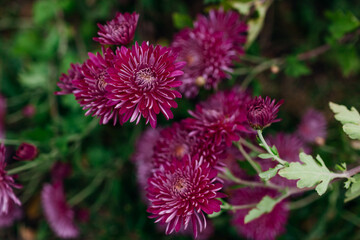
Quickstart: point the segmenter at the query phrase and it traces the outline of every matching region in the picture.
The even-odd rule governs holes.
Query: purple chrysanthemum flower
[[[251,209],[243,209],[237,210],[234,214],[232,222],[239,234],[249,239],[258,240],[272,240],[285,231],[285,227],[288,218],[289,212],[286,201],[284,200],[277,204],[270,213],[264,214],[258,218],[246,224],[244,222],[245,217]],[[271,197],[277,197],[277,192],[273,190],[261,188],[242,188],[234,191],[230,197],[229,202],[233,205],[239,205],[256,204],[261,201],[262,198],[267,195]]]
[[[96,41],[103,45],[127,45],[133,40],[139,16],[140,15],[135,12],[131,14],[129,13],[117,13],[115,18],[112,20],[107,22],[106,25],[97,24],[100,30],[98,33],[99,37],[92,38]]]
[[[188,97],[193,97],[197,95],[199,86],[203,86],[208,89],[212,88],[216,88],[220,80],[229,77],[228,72],[232,72],[233,60],[236,60],[236,52],[232,47],[232,42],[224,37],[224,33],[220,31],[216,31],[200,24],[196,29],[185,29],[176,35],[172,44],[172,46],[179,55],[179,59],[188,63],[184,69],[184,74],[181,78],[183,85],[178,89]]]
[[[7,214],[12,203],[13,204],[14,203],[20,206],[21,206],[21,203],[14,193],[12,188],[21,188],[21,185],[15,183],[15,182],[12,176],[7,175],[7,173],[5,170],[6,165],[7,165],[5,161],[5,147],[2,143],[0,146],[0,214]]]
[[[132,49],[122,47],[116,51],[116,55],[114,67],[108,70],[111,79],[105,89],[109,91],[109,98],[114,106],[119,110],[120,118],[121,123],[127,122],[130,118],[130,122],[136,121],[137,125],[142,117],[155,129],[157,121],[157,116],[161,111],[167,119],[174,118],[170,108],[176,108],[177,104],[174,98],[180,98],[181,94],[172,88],[181,86],[181,81],[177,78],[183,74],[181,70],[185,63],[176,61],[177,56],[172,50],[166,47],[149,45],[147,42],[143,42],[141,46],[136,42]]]
[[[42,190],[41,196],[42,200],[42,204],[45,216],[51,228],[58,237],[63,238],[74,238],[79,235],[79,231],[77,227],[74,222],[74,218],[75,216],[74,211],[67,203],[65,198],[65,194],[63,188],[62,182],[57,182],[53,184],[45,184]]]
[[[84,77],[81,79],[77,79],[73,80],[73,84],[78,88],[74,92],[76,99],[86,112],[85,115],[95,116],[100,118],[100,124],[106,124],[112,119],[115,126],[118,116],[117,110],[114,109],[114,107],[108,104],[107,92],[105,88],[108,84],[109,79],[108,68],[113,66],[114,55],[113,51],[109,48],[102,48],[103,55],[96,53],[98,54],[89,53],[89,58],[82,66],[82,70]]]
[[[260,130],[271,125],[272,123],[280,121],[282,119],[276,119],[279,108],[282,104],[284,100],[280,100],[277,104],[275,104],[275,100],[271,100],[268,96],[264,99],[260,96],[254,98],[248,108],[247,118],[250,125],[250,126],[256,130]]]
[[[243,46],[246,41],[246,37],[247,27],[246,23],[240,20],[240,14],[234,11],[229,11],[225,12],[222,7],[218,10],[210,10],[208,17],[200,14],[194,24],[195,28],[202,26],[206,27],[215,31],[220,31],[224,33],[224,37],[232,42],[232,48],[237,50],[237,55],[244,54]]]
[[[14,222],[15,221],[21,218],[22,214],[21,208],[12,201],[10,201],[9,207],[7,213],[0,213],[0,228],[8,227],[12,225]]]
[[[300,138],[299,138],[294,134],[288,134],[280,133],[274,136],[267,137],[266,142],[271,146],[275,145],[278,151],[280,158],[288,162],[298,162],[300,161],[299,157],[299,153],[304,150],[307,152],[307,149],[304,149],[304,145]],[[287,186],[296,187],[296,180],[289,180],[278,175],[274,176],[276,177],[271,178],[271,181],[276,184],[282,186]],[[263,171],[265,171],[276,166],[277,162],[270,159],[261,159],[257,162],[259,162]]]
[[[191,136],[196,136],[198,135],[203,136],[212,141],[212,143],[218,146],[223,142],[228,146],[232,145],[232,141],[238,141],[240,137],[240,132],[249,132],[249,129],[246,116],[246,109],[251,99],[247,93],[238,88],[235,88],[229,91],[219,92],[212,96],[207,101],[197,105],[195,111],[189,111],[193,118],[187,120],[187,123],[192,129],[190,133]]]
[[[160,130],[158,129],[148,128],[139,138],[136,143],[135,149],[135,153],[132,159],[136,167],[137,179],[141,192],[145,200],[145,195],[144,193],[147,186],[147,180],[151,177],[153,166],[152,159],[154,152],[154,148],[160,136]]]
[[[320,144],[320,146],[322,142],[323,144],[327,134],[326,130],[327,124],[325,117],[322,113],[317,111],[313,109],[309,109],[302,118],[301,122],[298,127],[297,134],[306,142],[311,143],[315,142]]]
[[[15,155],[14,159],[21,161],[30,161],[34,159],[37,155],[38,154],[38,150],[36,146],[32,144],[26,143],[22,143],[18,148]]]
[[[195,237],[206,228],[206,219],[204,213],[209,214],[220,211],[221,201],[215,199],[224,197],[224,194],[218,192],[222,187],[221,183],[216,182],[217,171],[212,168],[209,164],[204,162],[202,158],[195,156],[192,158],[187,154],[182,162],[174,161],[171,166],[165,166],[154,173],[152,177],[148,180],[147,196],[150,202],[150,205],[147,211],[152,214],[149,218],[157,218],[156,222],[167,225],[166,230],[166,235],[176,231],[177,233],[181,229],[186,229],[191,221],[193,226],[193,230]]]
[[[57,95],[62,95],[73,94],[76,89],[77,89],[75,85],[73,84],[73,80],[82,80],[84,77],[82,73],[82,68],[81,64],[77,63],[73,64],[71,64],[67,74],[62,73],[61,78],[60,76],[59,81],[57,84],[61,91],[58,91],[54,93]]]

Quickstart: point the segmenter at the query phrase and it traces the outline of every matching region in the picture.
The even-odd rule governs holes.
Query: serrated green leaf
[[[345,35],[343,34],[345,34],[356,29],[356,28],[360,26],[360,22],[359,21],[352,13],[348,11],[346,12],[339,10],[332,12],[326,12],[326,15],[328,19],[330,19],[331,22],[329,26],[329,30],[332,35],[335,39],[339,39]]]
[[[172,16],[174,24],[177,29],[181,29],[187,27],[191,27],[193,26],[193,22],[189,15],[185,14],[178,13],[174,13]]]
[[[277,174],[278,170],[284,168],[284,166],[280,164],[279,164],[274,167],[275,168],[270,168],[270,169],[264,172],[262,172],[259,174],[260,178],[261,178],[266,181],[270,180],[273,177]]]
[[[274,144],[271,148],[271,150],[273,153],[274,154],[277,156],[279,156],[278,150],[277,149],[275,145]]]
[[[297,182],[297,187],[302,188],[317,186],[315,189],[319,195],[321,195],[325,193],[330,182],[334,178],[334,174],[331,172],[329,170],[319,155],[316,158],[316,160],[311,156],[301,152],[299,156],[302,163],[296,162],[289,163],[289,167],[284,168],[279,171],[279,175],[288,179],[293,180],[299,179]]]
[[[274,207],[277,203],[277,201],[276,200],[269,197],[270,196],[266,196],[262,198],[262,199],[256,206],[256,208],[254,208],[251,210],[249,212],[245,217],[244,222],[247,223],[257,218],[266,213],[270,213]]]
[[[273,158],[273,155],[266,153],[262,153],[264,154],[259,154],[258,157],[262,159],[266,159]]]
[[[352,177],[353,181],[350,188],[345,194],[345,202],[351,201],[359,196],[360,196],[360,174],[358,174]]]
[[[228,3],[240,13],[243,15],[248,15],[250,11],[251,7],[253,4],[253,2],[251,1],[232,1]]]
[[[305,64],[305,63],[299,60],[298,60],[296,56],[291,56],[286,59],[285,71],[284,69],[286,75],[297,78],[298,77],[310,74],[311,72],[311,71]]]
[[[346,134],[351,138],[360,140],[360,115],[358,111],[353,107],[349,111],[345,106],[341,105],[340,105],[330,102],[329,104],[330,108],[335,114],[335,119],[339,121],[343,124],[343,129]]]

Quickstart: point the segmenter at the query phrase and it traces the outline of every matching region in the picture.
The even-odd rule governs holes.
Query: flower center
[[[103,71],[98,75],[96,79],[97,79],[97,80],[96,84],[99,90],[104,91],[107,84],[105,80],[107,73],[105,70]]]
[[[154,72],[149,68],[144,68],[136,72],[135,77],[135,81],[139,86],[143,86],[145,87],[149,86],[153,86],[156,81],[157,80]]]
[[[176,179],[174,183],[173,188],[174,192],[180,194],[184,194],[188,188],[188,183],[185,178],[180,177]]]
[[[175,156],[179,159],[181,160],[184,156],[187,151],[187,146],[184,144],[178,144],[180,145],[176,145],[174,151]]]
[[[124,22],[121,22],[117,23],[113,25],[113,29],[114,35],[122,35],[120,36],[126,35],[128,34],[128,30],[130,25],[128,24],[130,23]]]

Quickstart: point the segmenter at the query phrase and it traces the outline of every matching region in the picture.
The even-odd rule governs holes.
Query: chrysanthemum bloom
[[[311,143],[315,142],[320,144],[325,142],[324,141],[325,139],[327,134],[326,130],[327,126],[327,123],[325,118],[323,114],[313,109],[309,109],[302,118],[300,125],[298,127],[297,134],[306,142]]]
[[[46,218],[51,228],[58,237],[63,238],[74,238],[79,235],[79,231],[77,226],[75,225],[74,220],[75,215],[73,209],[67,204],[63,187],[61,182],[57,182],[53,184],[45,184],[42,190],[41,196],[42,200],[42,205],[44,212]]]
[[[15,221],[21,218],[22,214],[22,212],[19,206],[17,205],[12,201],[10,201],[9,208],[7,213],[0,213],[0,228],[8,227],[12,225],[14,222]]]
[[[6,165],[5,158],[5,147],[2,143],[0,146],[0,200],[0,214],[7,214],[12,203],[13,204],[14,203],[20,206],[21,206],[21,203],[14,193],[12,188],[21,188],[21,185],[15,183],[15,182],[12,176],[7,175],[7,173],[5,170]]]
[[[58,91],[54,93],[57,95],[62,95],[73,94],[76,89],[76,87],[73,83],[73,80],[82,80],[84,77],[82,73],[82,68],[81,64],[77,63],[73,64],[71,64],[67,74],[62,73],[61,78],[60,76],[59,81],[57,84],[61,91]]]
[[[38,154],[38,150],[36,146],[32,144],[26,143],[22,143],[18,148],[14,157],[14,159],[21,161],[29,161],[34,159],[37,155]]]
[[[97,24],[100,30],[98,33],[99,37],[92,38],[96,41],[103,45],[127,45],[133,40],[139,16],[140,15],[135,12],[131,14],[129,13],[117,13],[115,18],[112,20],[107,22],[106,25]]]
[[[219,191],[222,187],[221,183],[216,182],[217,171],[210,167],[210,164],[203,162],[203,159],[196,156],[192,158],[187,154],[182,162],[174,161],[171,166],[165,166],[154,173],[152,177],[148,180],[147,196],[150,202],[150,206],[147,211],[152,214],[149,218],[157,218],[156,222],[167,225],[166,230],[166,235],[176,231],[177,233],[181,229],[187,229],[188,225],[192,221],[194,236],[197,237],[198,233],[203,231],[206,227],[206,219],[204,213],[209,214],[220,211],[221,201],[215,199],[225,197]]]
[[[72,174],[72,168],[70,163],[57,161],[57,162],[54,163],[51,169],[51,174],[53,182],[60,181],[61,181],[68,177]]]
[[[193,97],[197,95],[199,87],[203,86],[207,89],[216,88],[219,82],[223,79],[229,77],[229,72],[232,72],[233,60],[236,60],[236,50],[232,48],[232,42],[224,37],[224,33],[221,31],[216,31],[200,24],[196,29],[185,29],[176,35],[172,44],[172,46],[179,55],[179,59],[188,63],[184,69],[184,74],[181,78],[183,85],[178,89],[188,97]]]
[[[183,74],[181,70],[185,64],[184,62],[176,62],[177,57],[172,50],[166,47],[149,45],[147,42],[143,42],[141,46],[136,42],[132,49],[122,47],[116,51],[115,63],[114,68],[108,69],[111,79],[105,89],[110,92],[109,97],[112,103],[122,116],[120,118],[121,123],[127,122],[130,118],[130,122],[136,121],[138,125],[142,115],[146,119],[146,123],[149,123],[155,129],[157,121],[157,115],[161,112],[165,115],[166,119],[172,119],[173,115],[170,109],[171,107],[176,108],[177,104],[174,98],[180,98],[181,94],[172,88],[181,86],[181,82],[177,78]]]
[[[287,207],[287,203],[284,199],[283,201],[277,204],[270,213],[264,214],[258,218],[246,224],[244,222],[245,217],[251,209],[242,209],[238,210],[234,213],[232,223],[235,228],[239,234],[249,239],[258,240],[272,240],[285,231],[285,226],[287,222],[289,211]],[[266,195],[273,198],[277,196],[277,192],[273,190],[262,188],[241,188],[234,191],[230,197],[229,202],[233,205],[240,205],[257,204]]]
[[[98,52],[95,56],[93,53],[89,53],[89,58],[82,66],[82,71],[85,78],[73,80],[73,84],[78,88],[74,92],[76,99],[86,112],[85,115],[95,116],[100,118],[100,124],[106,124],[112,119],[115,126],[118,116],[117,112],[114,107],[108,104],[108,101],[106,87],[108,84],[109,79],[108,68],[113,66],[114,55],[113,51],[109,48],[102,48],[103,56]]]
[[[276,119],[279,108],[282,104],[284,100],[280,100],[277,104],[275,104],[275,100],[276,99],[272,100],[268,97],[267,96],[264,100],[260,95],[259,97],[255,97],[251,103],[248,108],[247,118],[250,125],[250,126],[256,130],[261,130],[271,125],[272,123],[280,121],[282,119]]]
[[[136,143],[135,148],[135,153],[132,159],[136,167],[136,171],[137,181],[139,185],[141,193],[145,200],[145,190],[147,186],[147,180],[151,177],[153,166],[152,160],[153,161],[154,148],[160,136],[160,130],[158,129],[148,128],[139,138]]]
[[[207,101],[197,105],[195,111],[188,111],[193,118],[194,119],[188,119],[187,124],[193,129],[190,133],[191,136],[195,136],[199,135],[211,140],[214,144],[218,146],[223,142],[228,146],[232,145],[232,141],[238,141],[242,132],[249,132],[250,129],[247,122],[246,113],[246,109],[251,99],[247,93],[238,88],[235,88],[229,91],[219,92],[209,98]]]
[[[193,26],[196,28],[199,26],[204,26],[215,31],[219,31],[223,32],[226,39],[231,41],[233,46],[232,48],[236,49],[238,55],[244,54],[243,46],[246,41],[246,37],[247,27],[246,23],[240,20],[240,14],[234,11],[229,11],[225,12],[222,7],[218,10],[213,9],[209,11],[209,16],[207,17],[203,15],[199,15]]]
[[[278,151],[280,158],[288,162],[298,162],[300,161],[299,157],[299,153],[302,151],[308,152],[309,151],[305,148],[301,139],[294,134],[290,134],[278,133],[277,135],[268,137],[267,136],[266,141],[270,147],[275,145]],[[289,180],[278,175],[274,176],[276,177],[271,178],[271,182],[272,182],[278,185],[296,187],[296,180]],[[270,159],[259,159],[260,165],[263,171],[273,168],[277,165],[277,162]]]

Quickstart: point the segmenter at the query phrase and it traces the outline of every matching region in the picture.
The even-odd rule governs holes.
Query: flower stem
[[[235,144],[238,148],[241,153],[254,169],[258,174],[261,173],[261,169],[259,167],[247,153],[243,147],[239,142],[235,142]]]
[[[287,163],[286,161],[282,160],[279,156],[275,155],[266,142],[262,134],[262,130],[257,130],[258,136],[265,150],[271,155],[273,156],[271,157],[282,165],[286,165]]]
[[[11,175],[16,174],[23,171],[30,169],[39,165],[41,161],[37,160],[38,161],[33,161],[18,167],[11,169],[8,171],[7,170],[7,174]]]

